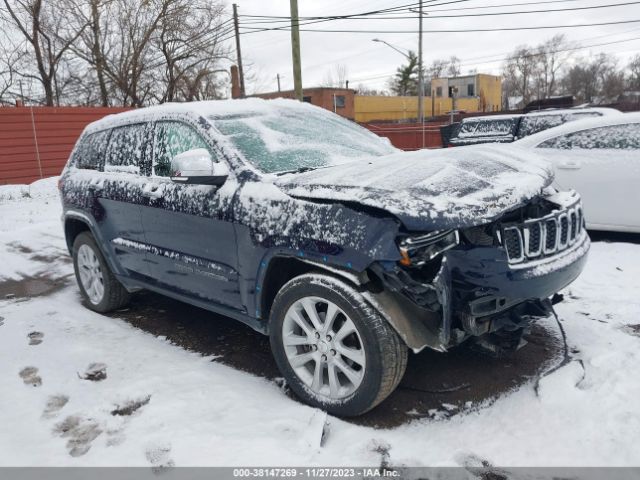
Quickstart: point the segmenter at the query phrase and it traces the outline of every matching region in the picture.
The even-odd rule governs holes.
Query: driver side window
[[[165,121],[156,123],[154,139],[154,151],[153,174],[156,176],[167,177],[171,175],[171,160],[177,155],[194,149],[203,148],[208,150],[213,158],[213,153],[205,141],[195,129],[188,125],[177,121]]]

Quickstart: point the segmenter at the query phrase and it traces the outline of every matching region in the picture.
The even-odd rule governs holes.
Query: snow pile
[[[30,185],[12,185],[0,186],[0,281],[10,279],[17,280],[27,277],[36,277],[49,272],[60,274],[64,271],[66,247],[63,236],[61,220],[61,207],[57,187],[57,176],[35,182]],[[16,235],[16,228],[20,228],[20,236]]]
[[[58,177],[50,177],[34,182],[29,185],[0,185],[0,205],[4,205],[8,202],[20,201],[27,202],[31,199],[57,199],[58,194],[57,185]],[[1,229],[2,224],[0,224]]]

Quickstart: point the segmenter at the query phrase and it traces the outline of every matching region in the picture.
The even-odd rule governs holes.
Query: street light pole
[[[383,40],[376,38],[375,38],[371,40],[374,42],[384,43],[385,44],[397,52],[403,55],[405,58],[410,59],[409,55],[398,48],[387,42]]]
[[[418,121],[422,124],[424,121],[424,83],[423,60],[423,50],[422,46],[423,38],[423,1],[419,1],[419,27],[418,62]]]

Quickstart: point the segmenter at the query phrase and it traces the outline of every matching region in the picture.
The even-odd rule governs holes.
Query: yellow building
[[[460,110],[468,112],[489,112],[501,110],[502,92],[501,77],[484,74],[476,74],[460,77],[432,79],[432,95],[424,98],[424,109],[425,117],[442,115],[454,110]],[[356,95],[354,100],[355,120],[359,122],[368,122],[378,120],[399,121],[417,119],[418,98],[414,96],[364,96]]]

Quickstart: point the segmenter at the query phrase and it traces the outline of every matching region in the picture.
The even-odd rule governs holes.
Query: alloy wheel
[[[295,301],[288,309],[282,325],[282,339],[287,360],[298,377],[316,395],[333,400],[343,399],[354,393],[363,381],[366,365],[366,356],[361,336],[355,324],[348,315],[334,303],[324,298],[308,296]]]
[[[104,281],[99,259],[93,249],[88,244],[82,244],[78,250],[77,256],[78,270],[82,286],[92,304],[97,305],[102,301],[104,294]]]

